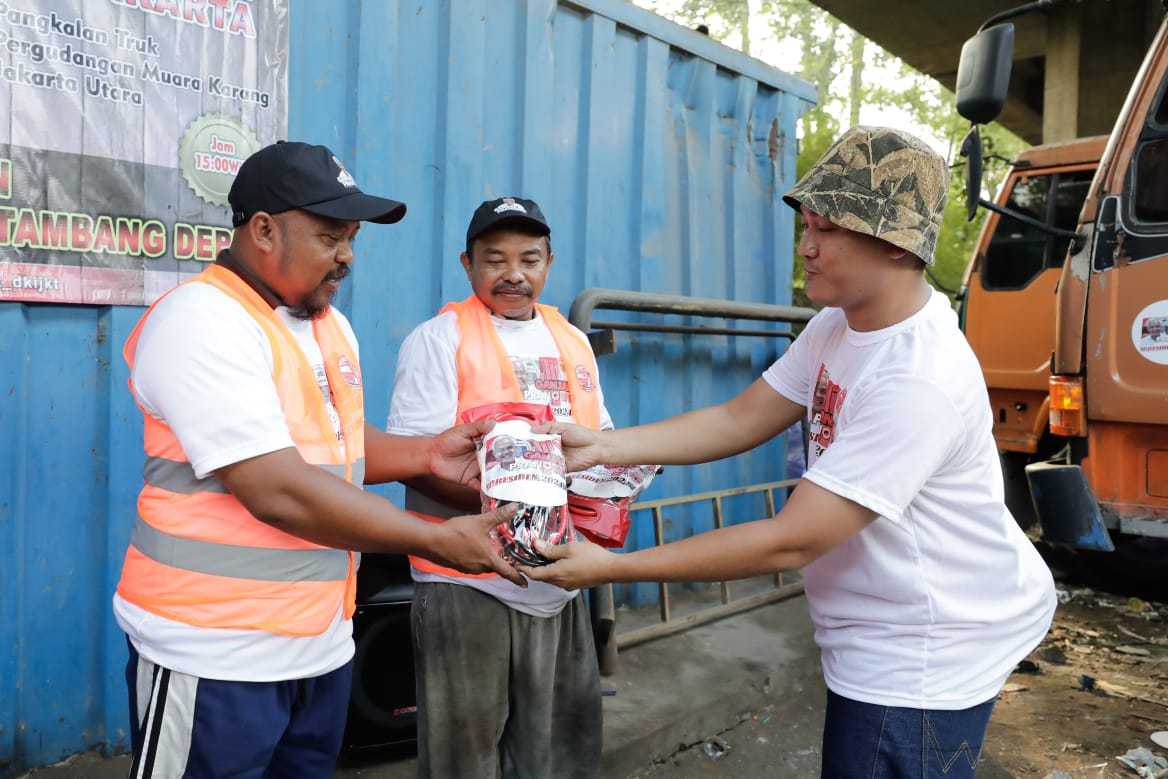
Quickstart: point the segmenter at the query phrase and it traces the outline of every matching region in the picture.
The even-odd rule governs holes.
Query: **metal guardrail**
[[[672,634],[799,594],[803,591],[802,581],[785,582],[785,575],[782,571],[774,573],[774,589],[736,599],[731,597],[731,581],[720,581],[720,604],[700,609],[681,617],[673,617],[669,590],[667,583],[659,583],[660,623],[624,632],[615,631],[615,641],[619,649]],[[692,504],[708,501],[712,503],[715,529],[724,527],[723,500],[730,497],[760,493],[764,493],[767,517],[773,517],[777,511],[774,490],[791,488],[800,480],[789,479],[780,481],[641,502],[631,505],[630,512],[651,511],[654,525],[654,543],[659,546],[665,543],[663,509],[672,506]]]
[[[596,309],[728,319],[789,323],[805,323],[816,313],[813,309],[791,306],[601,288],[588,288],[581,292],[572,303],[569,314],[570,323],[588,334],[596,355],[613,353],[616,347],[613,330],[643,332],[794,338],[790,331],[668,324],[664,323],[629,323],[591,320]]]
[[[633,323],[592,321],[593,312],[599,309],[711,318],[777,322],[791,324],[805,323],[816,313],[813,309],[791,306],[601,288],[587,288],[577,295],[570,308],[569,319],[572,324],[587,334],[596,356],[616,352],[615,330],[640,332],[791,338],[795,335],[788,330],[776,330],[697,326],[662,323]],[[607,676],[616,672],[618,647],[674,632],[787,596],[764,593],[768,598],[746,606],[754,597],[736,601],[732,611],[727,603],[711,615],[669,621],[668,616],[668,592],[663,588],[662,602],[666,617],[663,625],[646,628],[648,638],[642,636],[642,631],[632,631],[621,638],[615,631],[615,606],[612,585],[604,585],[590,589],[591,617],[601,673]],[[680,501],[708,499],[709,493],[702,493],[706,498],[686,496],[664,500]],[[768,489],[768,506],[774,514],[773,493]],[[768,485],[734,488],[740,490],[762,489]],[[729,584],[723,583],[723,594],[728,598]],[[650,501],[637,507],[652,507],[657,501]],[[716,517],[720,517],[720,500],[718,500]],[[801,585],[789,594],[801,591]],[[662,542],[658,531],[658,543]]]

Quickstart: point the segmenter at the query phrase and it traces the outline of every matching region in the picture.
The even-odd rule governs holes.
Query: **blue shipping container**
[[[447,301],[470,292],[457,260],[469,215],[482,199],[516,193],[539,200],[551,222],[557,261],[543,299],[566,310],[580,289],[595,286],[789,304],[794,213],[778,197],[794,180],[796,119],[816,98],[811,86],[620,0],[352,0],[346,3],[291,1],[290,136],[331,145],[366,189],[407,201],[410,215],[400,225],[363,229],[355,270],[339,299],[361,339],[368,417],[377,424],[387,416],[395,353],[408,332]],[[109,611],[141,481],[141,420],[128,394],[121,346],[141,312],[139,308],[0,304],[0,579],[0,776],[87,749],[126,749],[125,639]],[[620,427],[727,399],[755,378],[782,348],[779,339],[622,335],[619,351],[599,362],[608,406]],[[669,469],[650,495],[673,495],[783,478],[783,444],[779,440],[749,455],[711,466]],[[670,538],[711,528],[708,511],[670,515]],[[726,505],[731,522],[762,516],[762,500],[739,499]],[[620,598],[639,603],[654,597],[654,586],[622,589]],[[652,530],[641,521],[629,546],[650,545]]]

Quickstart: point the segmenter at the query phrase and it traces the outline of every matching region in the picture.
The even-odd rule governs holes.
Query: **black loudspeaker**
[[[353,680],[344,743],[347,750],[371,749],[410,743],[416,740],[416,695],[410,622],[410,609],[414,591],[407,558],[401,555],[363,555],[359,571],[354,624],[355,654],[353,664]]]

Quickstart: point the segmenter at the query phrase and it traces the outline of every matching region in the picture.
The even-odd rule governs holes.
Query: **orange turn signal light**
[[[1082,376],[1051,376],[1049,380],[1050,408],[1050,429],[1052,434],[1062,436],[1081,437],[1086,435],[1086,408]]]

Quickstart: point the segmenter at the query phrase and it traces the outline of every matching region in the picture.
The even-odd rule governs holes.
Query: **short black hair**
[[[504,224],[483,233],[467,243],[466,248],[466,254],[473,262],[473,245],[477,241],[502,232],[513,232],[532,237],[542,237],[546,238],[548,254],[552,253],[552,247],[550,237],[550,232],[546,233],[540,231],[532,227],[519,223],[514,224]]]

